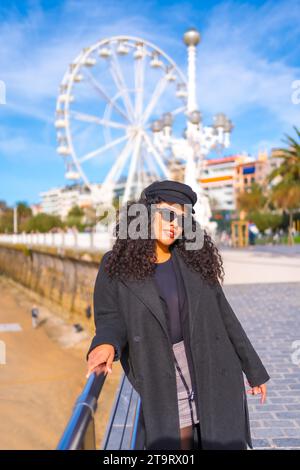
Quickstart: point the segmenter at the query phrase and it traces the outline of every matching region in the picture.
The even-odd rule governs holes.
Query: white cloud
[[[299,2],[268,2],[260,8],[247,4],[238,5],[228,2],[215,9],[204,35],[203,43],[199,48],[199,68],[203,70],[199,80],[199,91],[200,103],[206,111],[214,113],[220,110],[227,112],[230,117],[238,119],[242,114],[256,107],[264,109],[274,116],[274,122],[278,121],[283,125],[291,125],[300,122],[300,116],[299,109],[291,103],[291,84],[300,74],[299,67],[288,65],[284,54],[279,58],[272,59],[277,40],[283,29],[289,26],[289,38],[292,30],[295,38],[300,35],[300,28],[295,22],[296,13],[295,8],[300,13]],[[271,47],[273,54],[265,51]]]

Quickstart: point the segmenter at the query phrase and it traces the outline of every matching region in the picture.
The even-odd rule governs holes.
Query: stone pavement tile
[[[284,435],[290,437],[295,437],[300,438],[300,428],[298,427],[296,428],[288,428],[284,429]]]
[[[254,413],[256,412],[251,412],[250,415],[250,419],[256,420],[263,419],[273,419],[274,417],[273,413],[269,412],[262,412]]]
[[[291,419],[298,419],[296,420],[300,419],[300,411],[298,410],[292,410],[294,411],[276,412],[275,413],[276,417],[277,417],[280,419],[284,418]]]
[[[291,397],[289,395],[288,400],[286,396],[282,397],[272,397],[268,399],[268,402],[272,404],[284,404],[285,408],[288,410],[296,410],[300,409],[300,405],[298,393],[297,396]]]
[[[274,444],[279,447],[285,447],[296,448],[300,448],[300,436],[299,439],[295,438],[279,438],[273,439]]]
[[[266,439],[252,439],[253,448],[255,449],[261,447],[270,447],[270,442]]]
[[[251,429],[251,433],[254,438],[265,438],[282,437],[280,436],[284,437],[284,430],[278,428],[276,429],[272,429],[272,433],[270,432],[270,428],[261,428],[259,429]]]
[[[271,420],[264,420],[263,423],[265,427],[271,427],[269,428],[278,427],[283,428],[296,427],[296,423],[292,420],[287,420],[289,419],[284,420],[275,419]]]
[[[251,428],[255,428],[262,427],[262,421],[257,420],[259,419],[255,420],[254,420],[252,416],[250,416],[250,424]]]
[[[296,411],[300,411],[300,402],[296,403],[296,398],[293,399],[295,400],[294,404],[289,404],[285,405],[285,406],[287,410]],[[289,402],[291,402],[291,399],[289,399]]]
[[[299,391],[298,393],[295,389],[294,391],[289,390],[285,392],[284,393],[283,395],[287,397],[298,397],[300,403],[300,396]]]
[[[259,403],[258,405],[253,405],[253,411],[257,412],[262,411],[285,411],[285,409],[284,404],[269,404],[265,403],[263,404]]]

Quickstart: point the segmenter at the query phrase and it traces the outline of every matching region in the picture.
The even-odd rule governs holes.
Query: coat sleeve
[[[102,257],[94,286],[93,299],[93,303],[95,330],[95,334],[93,338],[89,349],[86,356],[87,360],[90,352],[96,347],[102,344],[110,344],[114,346],[115,350],[115,355],[113,361],[117,361],[120,359],[122,350],[125,346],[127,342],[127,335],[126,326],[124,321],[118,310],[117,298],[116,281],[115,279],[110,279],[104,268],[105,261],[109,252],[107,252]]]
[[[229,303],[219,282],[217,283],[216,293],[219,305],[220,312],[229,337],[240,360],[243,372],[244,372],[251,387],[258,386],[264,384],[270,377],[261,360],[250,341]]]

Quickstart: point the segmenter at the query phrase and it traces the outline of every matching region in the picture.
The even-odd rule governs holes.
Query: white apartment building
[[[211,207],[214,210],[235,210],[235,175],[236,161],[238,157],[234,155],[222,158],[204,160],[202,174],[200,181],[203,186],[204,190],[210,201]]]
[[[58,215],[64,220],[67,216],[71,208],[75,206],[78,206],[82,208],[92,206],[92,201],[90,191],[82,185],[75,184],[70,186],[53,188],[45,192],[39,193],[42,200],[41,204],[42,212],[54,215]],[[99,189],[101,185],[99,184],[93,185]]]

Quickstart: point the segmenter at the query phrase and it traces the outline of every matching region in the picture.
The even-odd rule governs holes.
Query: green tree
[[[267,203],[268,199],[264,192],[262,187],[257,183],[253,182],[249,188],[237,196],[237,206],[239,211],[245,211],[248,215],[258,210],[265,210]]]
[[[66,221],[66,225],[69,227],[73,227],[75,226],[79,231],[83,231],[84,227],[83,219],[84,215],[84,211],[78,206],[76,205],[71,208],[68,213]]]
[[[261,233],[262,232],[263,232],[267,229],[271,228],[273,231],[281,226],[283,219],[283,218],[282,214],[278,214],[269,212],[252,212],[251,215],[251,219],[255,224]]]
[[[281,162],[279,166],[272,171],[268,177],[268,181],[271,185],[271,190],[270,199],[276,207],[287,211],[289,215],[289,221],[288,240],[289,244],[293,243],[292,229],[293,227],[293,214],[300,206],[300,131],[294,126],[297,136],[297,140],[285,133],[286,138],[282,140],[289,146],[286,148],[280,148],[276,153],[275,158],[281,158]]]
[[[62,228],[64,227],[64,223],[62,221],[59,216],[44,213],[40,213],[28,220],[25,226],[25,231],[28,232],[35,231],[43,233],[49,232],[51,230],[55,228]]]
[[[21,232],[25,230],[26,225],[28,221],[32,216],[32,210],[28,205],[26,202],[21,201],[16,204],[17,210],[17,218],[18,232]]]
[[[95,226],[96,222],[96,208],[93,206],[89,206],[84,208],[84,217],[83,219],[85,226],[91,228]]]
[[[13,231],[13,209],[8,207],[3,201],[1,201],[0,216],[0,233],[12,233]]]

